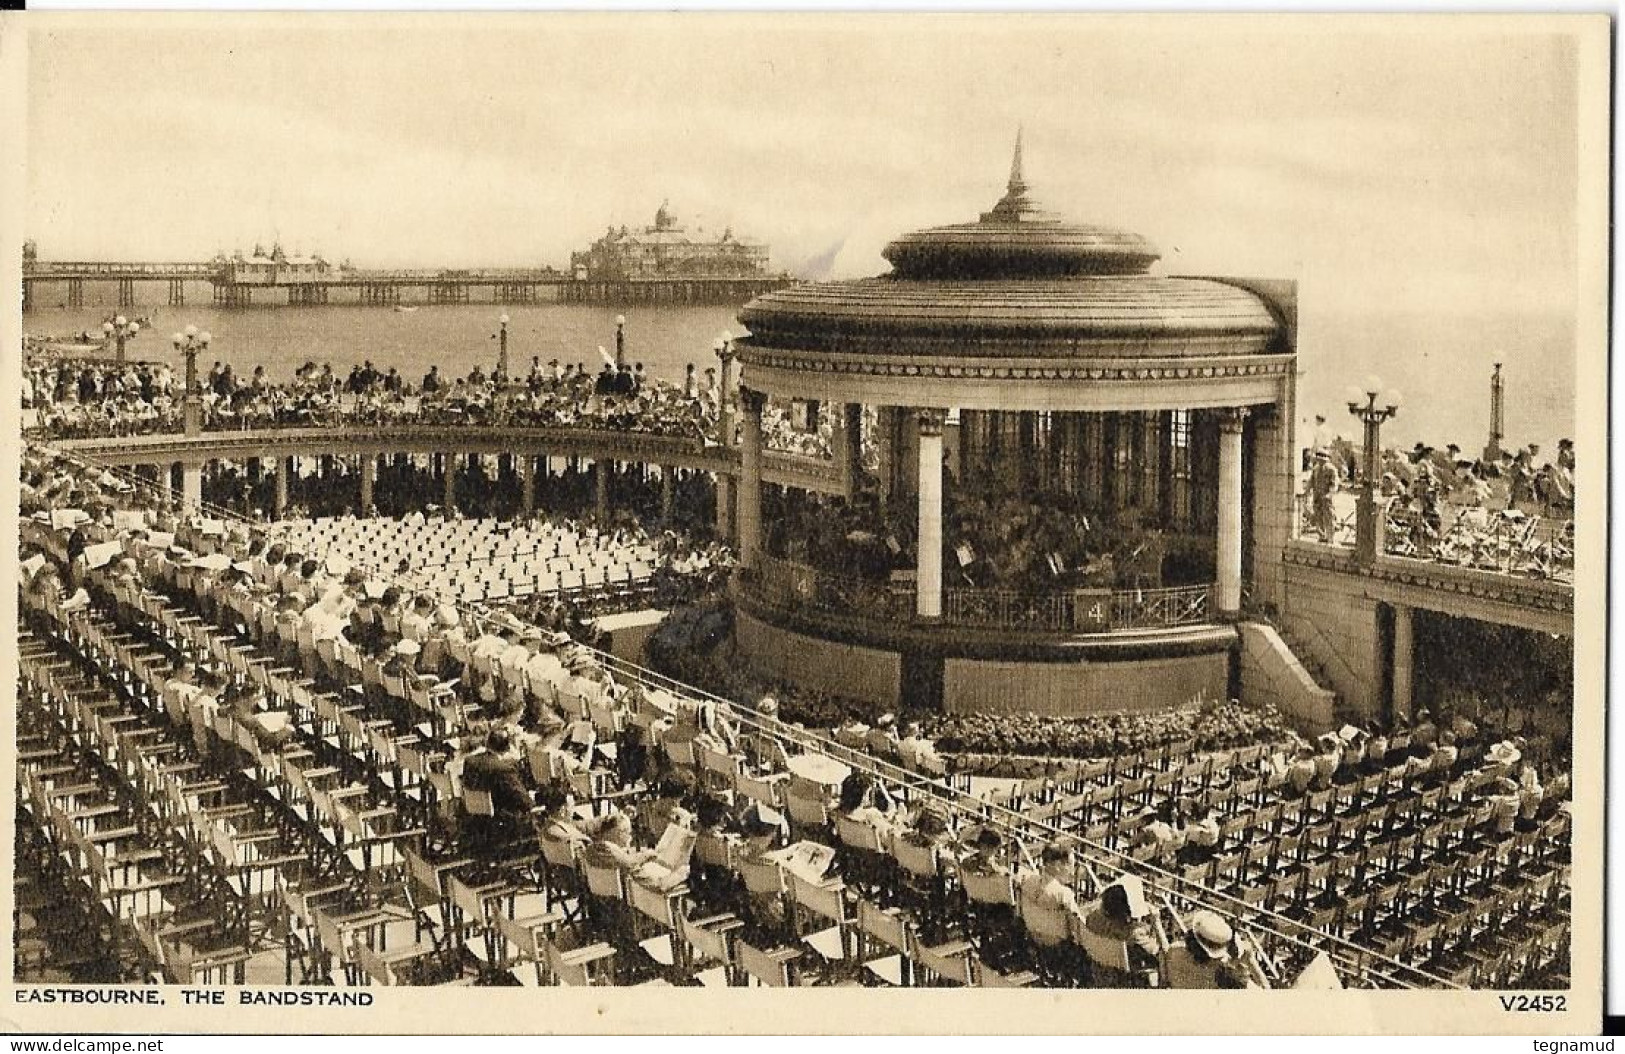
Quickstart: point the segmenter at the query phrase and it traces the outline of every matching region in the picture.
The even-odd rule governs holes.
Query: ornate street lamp
[[[499,316],[499,357],[497,365],[497,372],[506,380],[508,376],[508,333],[507,329],[510,318],[508,314],[504,313]]]
[[[1383,392],[1380,378],[1373,375],[1367,377],[1364,387],[1349,387],[1346,397],[1349,412],[1364,424],[1363,468],[1356,523],[1356,558],[1365,565],[1374,564],[1380,548],[1383,526],[1377,518],[1377,488],[1381,465],[1380,428],[1382,424],[1397,413],[1400,403],[1400,394],[1391,390]]]
[[[624,315],[617,315],[615,319],[616,329],[616,355],[615,359],[617,372],[624,368],[625,362],[625,334],[624,330],[626,319]]]
[[[133,321],[127,321],[124,316],[120,315],[108,322],[104,322],[102,328],[104,339],[110,339],[116,342],[116,361],[123,363],[126,359],[126,341],[137,336],[140,331],[140,325]]]
[[[197,368],[197,357],[200,352],[207,349],[212,338],[208,331],[200,331],[196,325],[188,325],[183,332],[178,332],[172,335],[173,346],[185,356],[185,389],[183,405],[183,424],[185,433],[190,435],[201,433],[201,417],[202,403]]]

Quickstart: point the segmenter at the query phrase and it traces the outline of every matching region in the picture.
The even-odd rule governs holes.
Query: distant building
[[[654,224],[639,231],[612,227],[586,250],[571,254],[571,271],[578,280],[627,280],[688,277],[701,278],[767,276],[769,246],[753,240],[737,238],[729,228],[716,238],[709,238],[697,230],[692,233],[679,224],[664,202],[656,213]]]
[[[306,256],[286,255],[279,244],[273,246],[268,254],[257,244],[252,255],[245,257],[240,251],[229,257],[217,257],[222,278],[231,284],[280,285],[317,282],[332,276],[334,268],[318,255]]]

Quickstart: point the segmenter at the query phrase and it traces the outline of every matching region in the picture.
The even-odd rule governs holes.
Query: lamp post
[[[1381,462],[1380,426],[1397,413],[1400,401],[1399,393],[1390,390],[1383,394],[1380,379],[1373,374],[1367,378],[1364,387],[1350,387],[1346,397],[1349,412],[1364,424],[1363,468],[1356,522],[1356,559],[1367,566],[1374,564],[1381,546],[1382,524],[1377,521],[1377,488]]]
[[[120,315],[108,322],[104,322],[102,328],[105,339],[110,339],[116,342],[116,361],[123,363],[126,359],[126,341],[135,338],[140,331],[140,325],[133,321],[127,321],[124,316]]]
[[[172,342],[176,350],[182,352],[185,357],[185,388],[183,406],[183,426],[186,434],[193,435],[201,433],[201,394],[197,370],[197,357],[200,352],[207,349],[211,340],[211,334],[207,331],[199,331],[195,325],[188,325],[184,331],[173,334]]]
[[[616,351],[615,360],[617,373],[625,367],[625,334],[624,329],[626,320],[624,315],[617,315],[615,319],[616,329]]]
[[[508,378],[508,324],[510,320],[508,314],[504,313],[499,316],[499,356],[497,366],[497,371],[506,382]]]

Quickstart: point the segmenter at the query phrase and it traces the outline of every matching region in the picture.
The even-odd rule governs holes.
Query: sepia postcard
[[[0,273],[8,462],[0,508],[17,537],[2,658],[9,974],[0,1028],[21,1033],[1595,1033],[1602,1025],[1610,36],[1608,16],[624,13],[10,13],[0,14]]]

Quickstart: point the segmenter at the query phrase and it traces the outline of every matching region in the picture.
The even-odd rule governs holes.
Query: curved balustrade
[[[1523,513],[1439,503],[1437,521],[1431,522],[1418,513],[1393,502],[1385,507],[1384,554],[1499,574],[1572,583],[1574,575],[1574,521]],[[1354,548],[1356,537],[1356,513],[1335,508],[1327,523],[1317,527],[1311,501],[1307,495],[1299,495],[1299,536],[1337,547]]]
[[[1003,589],[950,587],[943,591],[943,613],[931,624],[1011,631],[1101,633],[1207,624],[1212,621],[1210,584],[1166,588],[1127,590],[1077,589],[1035,594]],[[763,555],[752,584],[757,592],[771,602],[821,608],[842,614],[895,621],[915,620],[915,590],[912,582],[878,582]]]

